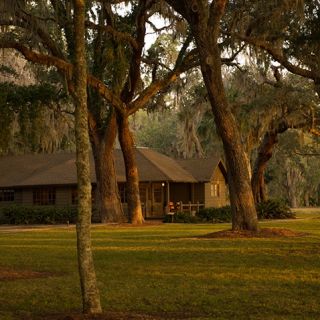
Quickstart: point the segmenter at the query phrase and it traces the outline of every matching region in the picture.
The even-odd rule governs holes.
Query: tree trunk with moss
[[[74,97],[76,109],[75,114],[76,144],[76,157],[78,188],[78,216],[76,228],[77,232],[77,240],[78,262],[83,304],[83,312],[90,314],[102,313],[99,291],[97,285],[91,246],[91,188],[90,165],[89,161],[90,147],[88,128],[87,93],[87,80],[86,61],[85,38],[85,0],[74,0],[74,14],[75,44],[74,83]]]
[[[127,186],[126,192],[128,201],[128,213],[129,219],[132,224],[142,224],[144,220],[142,213],[139,188],[139,179],[138,172],[135,155],[135,151],[134,142],[130,131],[128,118],[126,115],[122,115],[118,114],[117,117],[119,137],[119,140],[123,154],[126,172]]]
[[[252,187],[255,203],[257,204],[266,200],[267,199],[265,183],[264,176],[268,161],[271,159],[273,150],[276,143],[278,142],[277,137],[277,133],[273,132],[267,132],[264,137],[261,145],[258,150],[258,154],[254,165],[252,177]]]
[[[102,223],[115,222],[120,223],[128,220],[123,211],[119,194],[114,159],[114,147],[117,131],[116,118],[114,112],[112,112],[104,129],[100,133],[93,118],[90,117],[89,123],[91,142],[94,157],[97,187],[97,191],[96,195],[97,199],[97,204],[101,221]]]
[[[218,132],[222,140],[225,153],[228,172],[228,179],[230,194],[230,200],[233,218],[232,225],[232,230],[258,230],[258,223],[255,205],[251,187],[250,175],[248,169],[245,152],[242,144],[237,124],[227,100],[222,80],[221,65],[221,53],[219,48],[218,41],[220,34],[220,22],[225,10],[226,0],[220,0],[214,1],[209,4],[207,1],[199,0],[190,1],[186,0],[167,0],[189,23],[198,51],[202,73],[207,90]]]

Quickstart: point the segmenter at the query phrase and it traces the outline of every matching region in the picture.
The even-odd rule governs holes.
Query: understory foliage
[[[195,215],[190,212],[178,212],[173,215],[166,215],[164,219],[164,222],[171,223],[196,223],[200,222],[199,219],[199,217]]]
[[[289,131],[279,137],[279,142],[266,174],[266,180],[268,184],[268,189],[270,197],[278,197],[284,199],[291,207],[312,206],[318,206],[320,203],[320,186],[319,182],[320,178],[320,174],[318,169],[320,164],[320,137],[294,130],[287,130]]]
[[[212,207],[210,208],[201,209],[197,215],[199,217],[200,221],[207,222],[216,223],[231,222],[232,218],[232,215],[230,206],[223,206],[225,207],[215,208]]]
[[[259,219],[290,219],[295,218],[295,214],[292,212],[290,208],[283,200],[269,199],[269,200],[262,202],[257,205],[257,210]]]
[[[232,214],[230,206],[226,206],[218,208],[211,207],[202,209],[195,215],[190,212],[178,212],[173,215],[167,215],[164,220],[164,222],[171,223],[171,222],[178,223],[230,223],[232,220]],[[295,214],[291,210],[289,206],[282,200],[274,199],[269,199],[268,201],[262,202],[257,205],[257,213],[259,219],[295,219]]]
[[[75,223],[77,215],[77,206],[71,207],[43,206],[26,206],[14,205],[16,206],[9,205],[11,206],[0,207],[0,224],[17,224],[15,225],[24,224],[56,224]]]
[[[37,152],[54,152],[60,150],[74,150],[73,108],[70,103],[70,99],[63,85],[59,84],[59,79],[56,73],[53,69],[47,70],[41,67],[28,62],[12,50],[5,49],[1,52],[0,59],[0,135],[2,138],[0,142],[0,154],[11,154]]]
[[[47,83],[34,85],[22,86],[7,82],[0,83],[0,135],[2,138],[0,142],[0,154],[35,152],[53,152],[59,150],[69,150],[74,148],[73,125],[73,118],[71,114],[72,110],[68,110],[67,96],[55,87]],[[63,108],[59,103],[64,103]]]

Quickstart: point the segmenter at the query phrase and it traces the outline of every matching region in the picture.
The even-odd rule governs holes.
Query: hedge
[[[77,208],[75,207],[38,206],[32,206],[10,205],[12,206],[0,207],[0,224],[48,224],[75,223],[77,215]]]
[[[270,199],[258,204],[256,208],[257,210],[258,219],[293,219],[297,216],[292,212],[290,208],[284,201],[275,199]],[[201,209],[197,215],[200,221],[204,222],[221,223],[225,223],[233,221],[232,220],[231,206],[225,206],[218,208],[209,208]]]

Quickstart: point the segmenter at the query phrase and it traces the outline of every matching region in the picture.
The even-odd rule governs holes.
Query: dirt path
[[[25,232],[38,230],[42,231],[54,229],[61,229],[70,230],[75,229],[75,225],[69,225],[63,224],[65,225],[0,225],[0,233],[8,233]]]

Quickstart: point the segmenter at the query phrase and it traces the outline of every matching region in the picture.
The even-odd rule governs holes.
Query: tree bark
[[[117,130],[116,118],[114,113],[112,113],[101,135],[94,121],[91,117],[89,122],[91,142],[95,164],[95,168],[97,185],[97,202],[100,216],[103,223],[117,222],[118,223],[125,222],[129,219],[125,215],[121,203],[118,187],[115,167],[113,153]]]
[[[77,240],[78,262],[83,304],[83,312],[93,314],[102,313],[99,291],[97,286],[91,246],[91,184],[89,154],[90,154],[90,145],[88,131],[87,91],[87,78],[86,61],[85,38],[85,0],[74,0],[74,17],[75,39],[75,63],[74,82],[75,116],[76,142],[76,157],[78,188],[78,218],[76,227],[77,233]]]
[[[262,143],[259,148],[257,157],[254,165],[251,183],[255,202],[257,204],[266,200],[267,198],[265,184],[264,176],[268,161],[271,159],[273,151],[274,145],[278,142],[277,137],[277,132],[267,132],[264,136]]]
[[[306,191],[304,195],[304,203],[305,207],[309,207],[310,205],[310,195],[309,191]]]
[[[222,80],[220,51],[218,45],[218,31],[220,23],[220,15],[222,14],[225,1],[213,1],[211,5],[217,8],[210,8],[211,13],[210,20],[208,16],[208,8],[200,1],[195,1],[194,6],[188,7],[189,1],[183,1],[185,7],[181,8],[181,2],[174,1],[179,8],[186,11],[188,20],[195,40],[199,55],[202,74],[204,79],[215,120],[218,132],[222,140],[226,158],[230,196],[231,209],[233,214],[232,225],[232,230],[250,230],[254,231],[258,230],[258,223],[256,210],[251,185],[250,177],[245,152],[241,140],[237,124],[227,100]]]
[[[144,220],[142,213],[139,188],[139,179],[137,166],[135,156],[135,151],[134,142],[130,131],[128,117],[125,115],[117,114],[117,119],[119,136],[119,140],[124,158],[126,174],[127,197],[128,209],[128,213],[129,219],[132,224],[142,224]]]
[[[290,206],[290,207],[295,208],[300,206],[300,195],[298,189],[299,183],[300,185],[302,181],[301,176],[302,176],[301,171],[297,168],[292,166],[288,163],[285,164],[287,170],[286,175],[287,180],[286,183],[288,198]]]
[[[241,140],[237,124],[227,100],[222,80],[221,65],[221,55],[218,44],[220,29],[220,22],[224,12],[227,0],[217,0],[210,3],[206,1],[195,0],[191,1],[185,0],[165,0],[171,5],[188,21],[198,50],[202,74],[204,79],[215,120],[218,132],[222,140],[225,153],[227,166],[231,208],[233,217],[232,222],[232,230],[250,230],[254,231],[258,230],[258,224],[257,215],[252,192],[249,172],[245,152]]]

